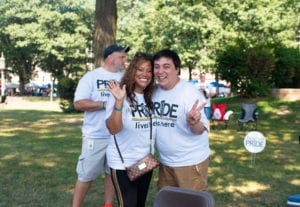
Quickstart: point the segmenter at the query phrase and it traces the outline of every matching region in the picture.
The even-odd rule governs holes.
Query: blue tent
[[[215,82],[213,82],[209,83],[215,87],[225,87],[227,86],[221,83]]]

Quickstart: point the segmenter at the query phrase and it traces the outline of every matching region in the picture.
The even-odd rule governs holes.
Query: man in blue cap
[[[97,178],[101,174],[105,173],[104,185],[105,191],[105,203],[103,207],[112,207],[114,196],[114,188],[110,177],[110,173],[106,161],[106,149],[110,141],[110,134],[105,123],[105,113],[106,101],[111,94],[106,88],[107,82],[111,80],[120,80],[122,76],[121,70],[125,69],[126,54],[130,48],[117,45],[110,45],[105,50],[103,55],[104,61],[102,66],[86,73],[80,80],[75,92],[74,102],[74,106],[76,110],[84,111],[84,117],[82,131],[82,150],[78,160],[76,172],[77,170],[78,178],[75,187],[72,207],[80,207],[82,204],[87,194],[93,180]]]

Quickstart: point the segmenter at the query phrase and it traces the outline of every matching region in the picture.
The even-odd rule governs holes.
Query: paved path
[[[51,102],[49,97],[49,101],[28,101],[26,100],[22,97],[16,97],[8,96],[6,100],[7,103],[5,104],[2,103],[0,107],[1,110],[1,108],[8,109],[27,109],[46,110],[57,111],[61,111],[58,101],[53,101]]]

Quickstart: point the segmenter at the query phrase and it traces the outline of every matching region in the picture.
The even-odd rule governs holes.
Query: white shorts
[[[80,156],[79,156],[76,170],[78,175],[78,180],[82,182],[87,182],[91,181],[95,179],[101,174],[105,173],[110,174],[110,172],[109,168],[107,164],[106,155],[106,150],[108,145],[110,141],[110,139],[100,139],[102,138],[95,139],[87,138],[83,138],[82,145],[82,151]]]

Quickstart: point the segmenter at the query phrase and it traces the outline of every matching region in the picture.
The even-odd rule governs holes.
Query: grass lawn
[[[265,135],[267,141],[265,150],[255,156],[255,163],[251,164],[251,154],[244,149],[243,141],[245,136],[251,129],[239,131],[236,122],[237,116],[232,117],[228,129],[212,129],[210,136],[210,144],[212,152],[209,170],[209,190],[216,200],[216,206],[225,207],[250,207],[267,206],[274,207],[285,206],[287,196],[300,193],[300,145],[298,140],[300,135],[300,102],[285,102],[273,99],[248,100],[234,99],[222,99],[218,101],[227,101],[229,109],[240,112],[240,102],[257,102],[259,109],[258,131]],[[65,114],[56,111],[22,110],[17,110],[0,108],[0,207],[66,207],[71,206],[72,197],[76,175],[75,169],[78,156],[81,150],[81,138],[82,114]],[[99,178],[93,184],[83,206],[90,207],[101,207],[103,200],[103,179]],[[147,206],[151,207],[156,191],[157,171],[156,169],[148,197]]]

